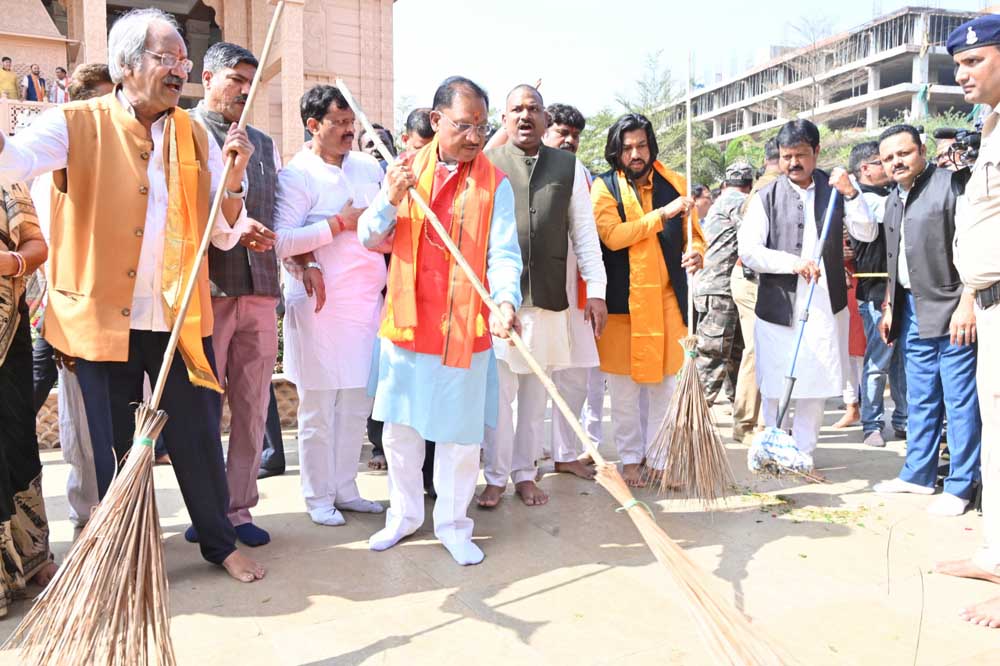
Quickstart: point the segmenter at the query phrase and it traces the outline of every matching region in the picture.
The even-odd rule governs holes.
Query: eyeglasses
[[[490,132],[490,127],[488,123],[479,125],[467,123],[456,123],[443,113],[441,113],[441,117],[448,121],[457,132],[461,134],[468,134],[469,132],[473,132],[480,137],[484,137]]]
[[[882,164],[881,160],[873,160],[868,162],[864,164],[871,166],[881,166]]]
[[[194,67],[194,63],[189,59],[180,59],[171,54],[164,53],[164,54],[154,52],[144,49],[144,53],[148,54],[160,60],[161,65],[169,69],[173,69],[179,66],[186,73],[190,73]]]
[[[325,118],[321,120],[321,123],[328,123],[333,126],[338,128],[345,129],[353,127],[355,121],[354,117],[346,117],[336,121]]]

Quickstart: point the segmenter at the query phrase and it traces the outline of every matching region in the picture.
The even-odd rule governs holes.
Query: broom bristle
[[[136,411],[136,439],[122,468],[57,572],[3,647],[20,647],[23,663],[38,666],[64,666],[68,664],[106,664],[110,666],[144,666],[153,663],[163,666],[174,666],[176,662],[169,634],[169,606],[160,527],[153,483],[153,447],[139,442],[156,439],[166,422],[166,413],[150,410],[144,403]]]
[[[707,506],[713,505],[725,496],[734,483],[734,477],[726,455],[726,450],[705,397],[693,353],[698,341],[697,336],[686,336],[679,341],[685,351],[685,361],[668,409],[651,443],[644,472],[646,479],[658,484],[661,492],[678,492],[698,500]]]
[[[685,552],[659,527],[645,506],[635,502],[634,496],[614,465],[598,467],[597,480],[628,512],[644,540],[658,561],[665,566],[682,592],[704,641],[718,664],[727,664],[731,666],[788,666],[793,662],[778,649],[759,629],[752,626],[748,619],[723,596],[716,591],[711,577],[701,571]]]

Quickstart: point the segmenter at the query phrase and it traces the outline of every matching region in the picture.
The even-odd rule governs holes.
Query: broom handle
[[[231,153],[226,156],[226,161],[210,211],[208,222],[202,237],[193,269],[189,277],[178,312],[175,318],[149,405],[153,412],[157,409],[162,398],[167,378],[179,341],[180,333],[197,281],[199,272],[210,243],[214,222],[220,211],[225,192],[226,181],[235,163],[236,155]],[[279,19],[285,4],[284,0],[278,0],[274,10],[256,71],[238,125],[239,130],[245,128],[263,74]]]
[[[692,118],[691,102],[692,86],[692,54],[690,50],[688,56],[686,97],[686,195],[691,198],[692,192]],[[693,274],[689,273],[688,277],[687,320],[688,336],[693,335],[694,317],[694,304],[693,300],[694,280]],[[687,247],[690,248],[693,240],[693,213],[689,211],[687,217]]]
[[[574,414],[558,391],[550,378],[532,355],[524,342],[516,331],[512,329],[509,331],[510,339],[521,354],[532,371],[538,378],[567,422],[597,465],[605,465],[606,461],[582,429],[578,416]],[[437,217],[415,188],[409,188],[409,196],[423,211],[427,219],[445,244],[448,250],[462,269],[478,294],[491,312],[498,318],[503,318],[499,308],[476,274]],[[336,79],[336,85],[356,115],[368,136],[374,138],[377,150],[384,155],[391,154],[383,143],[378,132],[374,129],[342,79]]]

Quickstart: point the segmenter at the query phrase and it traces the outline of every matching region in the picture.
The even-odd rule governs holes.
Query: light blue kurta
[[[440,355],[419,353],[402,348],[385,339],[380,339],[376,347],[369,387],[374,393],[373,419],[413,427],[423,438],[437,442],[478,445],[483,441],[485,425],[495,425],[499,399],[495,359],[491,350],[473,354],[470,368],[464,369],[443,366]],[[520,281],[522,265],[514,208],[513,191],[506,177],[498,185],[494,200],[487,256],[487,277],[493,299],[498,303],[509,302],[516,310],[521,304]],[[395,229],[397,209],[390,204],[384,188],[358,221],[358,236],[366,247],[376,247]]]

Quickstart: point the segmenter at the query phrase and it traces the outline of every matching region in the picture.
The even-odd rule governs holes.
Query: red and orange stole
[[[389,273],[385,311],[378,335],[404,348],[425,353],[439,353],[445,367],[470,368],[473,352],[486,350],[490,343],[482,301],[467,277],[448,252],[436,248],[430,239],[438,238],[419,205],[408,194],[399,205]],[[435,187],[435,175],[438,165],[438,142],[437,137],[415,155],[412,166],[417,182],[416,189],[433,210],[439,210],[450,201],[450,220],[440,220],[450,230],[450,236],[481,281],[485,284],[486,261],[495,190],[500,178],[493,164],[481,153],[473,161],[460,164],[457,172],[444,187]],[[438,290],[428,271],[448,276]],[[421,280],[428,280],[424,288],[419,287]]]

